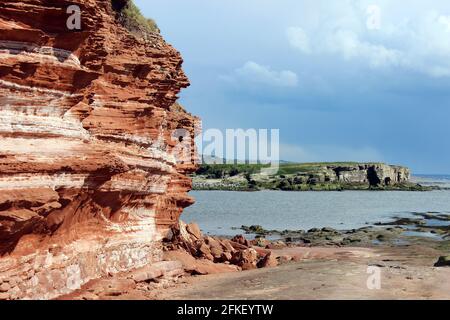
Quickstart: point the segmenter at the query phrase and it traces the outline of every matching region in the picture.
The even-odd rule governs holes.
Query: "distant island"
[[[402,166],[397,166],[379,163],[336,162],[332,163],[290,163],[282,162],[277,173],[265,175],[264,170],[269,165],[255,164],[203,164],[192,177],[194,190],[252,191],[267,190],[298,191],[333,191],[356,190],[431,191],[436,187],[424,186],[410,181],[411,174],[409,168]]]

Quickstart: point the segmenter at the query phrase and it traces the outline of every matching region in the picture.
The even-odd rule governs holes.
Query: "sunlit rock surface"
[[[160,241],[173,223],[177,221],[184,207],[191,205],[194,200],[187,195],[192,183],[185,175],[195,169],[195,148],[192,141],[199,129],[199,121],[176,104],[177,94],[190,83],[181,68],[182,60],[179,53],[157,34],[149,34],[145,40],[133,36],[116,21],[110,0],[74,0],[68,1],[22,0],[2,0],[0,6],[0,299],[35,298],[52,298],[76,289],[91,279],[108,274],[137,268],[161,259]],[[82,29],[72,31],[67,28],[67,7],[74,4],[81,8]]]

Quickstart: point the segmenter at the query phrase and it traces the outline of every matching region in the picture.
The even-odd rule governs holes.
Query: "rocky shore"
[[[352,245],[367,246],[383,244],[396,245],[403,242],[406,243],[413,237],[445,243],[450,240],[450,215],[437,213],[414,213],[412,217],[398,217],[390,222],[380,222],[359,229],[345,230],[338,230],[326,227],[320,229],[316,228],[308,230],[267,230],[258,225],[248,226],[243,226],[235,229],[241,229],[247,234],[253,236],[263,243],[267,237],[276,238],[287,243],[316,246],[345,246]]]
[[[389,222],[354,230],[337,230],[330,228],[304,230],[266,230],[260,226],[240,227],[247,235],[238,235],[232,238],[204,236],[196,223],[186,225],[182,222],[172,228],[171,236],[164,241],[164,261],[129,273],[90,282],[79,290],[63,299],[173,299],[244,299],[249,298],[274,299],[287,298],[283,291],[288,289],[290,299],[318,298],[377,298],[450,298],[450,287],[442,281],[450,274],[450,215],[437,213],[416,213],[410,218],[399,218]],[[364,274],[368,267],[376,267],[384,272],[384,289],[375,293],[367,288]],[[345,274],[348,278],[344,284],[341,280]],[[337,291],[340,285],[343,293]],[[110,289],[101,290],[102,286]]]

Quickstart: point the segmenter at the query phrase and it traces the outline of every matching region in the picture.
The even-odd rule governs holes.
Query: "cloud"
[[[387,48],[383,45],[375,44],[361,40],[358,35],[351,31],[345,30],[338,30],[336,33],[330,36],[327,42],[328,47],[326,49],[330,52],[340,54],[344,59],[349,60],[356,58],[361,58],[368,62],[370,66],[375,68],[379,67],[394,66],[399,66],[405,63],[404,59],[405,59],[404,55],[401,51]]]
[[[241,83],[255,85],[261,85],[279,87],[296,87],[299,83],[297,74],[292,71],[288,70],[278,71],[271,70],[271,68],[267,66],[263,66],[252,61],[248,61],[241,67],[237,69],[230,75],[220,77],[224,80],[235,83]]]
[[[304,19],[296,25],[286,28],[287,39],[290,45],[302,54],[333,55],[347,61],[354,61],[368,66],[373,69],[386,68],[400,68],[425,74],[432,77],[450,77],[450,17],[435,10],[408,12],[402,12],[401,8],[389,3],[384,6],[367,6],[367,2],[362,0],[356,1],[343,1],[340,8],[335,6],[323,7],[316,14],[315,19]]]
[[[308,36],[302,28],[298,27],[289,27],[286,32],[289,42],[291,46],[298,49],[304,53],[308,54],[311,53],[311,50]]]
[[[282,144],[280,147],[280,158],[283,160],[297,162],[333,162],[344,161],[367,162],[371,162],[375,161],[380,162],[384,162],[383,157],[378,150],[372,147],[363,147],[357,148],[345,146],[322,145],[308,146],[304,146],[288,144]]]
[[[445,26],[446,26],[448,32],[450,32],[450,16],[445,16],[441,15],[438,20],[439,22],[440,23],[444,25]]]

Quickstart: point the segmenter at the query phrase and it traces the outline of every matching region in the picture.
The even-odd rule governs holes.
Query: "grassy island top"
[[[324,168],[331,167],[345,167],[379,165],[385,165],[385,164],[378,162],[358,163],[360,162],[322,162],[300,163],[294,163],[282,162],[279,166],[278,175],[284,175],[315,172],[323,170]],[[259,173],[261,169],[269,167],[271,165],[259,164],[243,164],[239,163],[235,164],[231,163],[225,164],[202,164],[196,174],[199,175],[213,175],[221,176],[226,175],[233,176],[244,173],[253,174]]]

